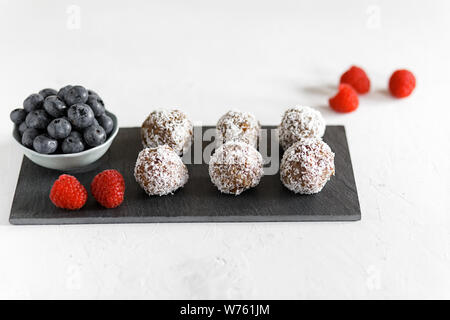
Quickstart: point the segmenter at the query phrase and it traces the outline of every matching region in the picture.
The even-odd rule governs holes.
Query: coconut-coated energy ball
[[[174,109],[175,110],[157,110],[150,113],[150,114],[142,124],[141,131],[142,142],[144,147],[155,147],[166,144],[172,148],[178,155],[182,155],[188,151],[191,145],[193,136],[193,127],[192,123],[182,111]]]
[[[175,151],[167,145],[165,145],[152,148],[146,148],[141,151],[138,156],[135,167],[134,172],[135,179],[148,195],[158,195],[160,196],[170,194],[186,184],[189,178],[187,168]]]
[[[246,143],[256,148],[261,127],[258,121],[254,115],[247,112],[243,112],[235,110],[231,110],[222,116],[219,120],[216,127],[217,129],[217,138],[221,143],[225,143],[231,141],[238,141]]]
[[[280,125],[278,129],[279,131],[279,141],[284,151],[296,142],[306,138],[322,137],[325,131],[325,122],[320,112],[310,107],[304,106],[298,106],[287,110],[284,114]]]
[[[334,154],[328,145],[318,138],[312,139],[305,139],[294,144],[286,150],[282,158],[280,169],[280,178],[285,187],[296,193],[305,194],[314,194],[320,192],[331,177],[335,173],[334,158]]]
[[[255,148],[248,144],[236,141],[230,141],[220,146],[215,152],[211,158],[209,164],[209,174],[212,182],[223,193],[238,195],[248,189],[258,185],[263,175],[263,160],[261,155]]]

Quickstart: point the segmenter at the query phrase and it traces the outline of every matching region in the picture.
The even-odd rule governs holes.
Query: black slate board
[[[221,194],[210,182],[207,164],[188,165],[190,178],[186,186],[169,196],[147,196],[134,180],[133,171],[136,158],[141,146],[139,128],[121,128],[109,151],[101,159],[91,166],[81,171],[68,173],[77,177],[89,191],[90,182],[97,173],[105,169],[117,169],[123,174],[126,185],[125,201],[120,207],[113,209],[104,209],[90,196],[85,206],[80,211],[67,211],[54,207],[48,197],[50,188],[61,172],[47,169],[36,165],[24,156],[9,219],[12,224],[79,224],[171,222],[259,222],[308,221],[351,221],[360,220],[361,214],[344,126],[328,126],[324,138],[336,155],[335,160],[336,174],[327,184],[320,194],[312,195],[296,195],[282,186],[278,174],[264,177],[256,188],[246,191],[239,196]],[[202,142],[204,147],[210,142]],[[270,133],[268,138],[270,147]]]

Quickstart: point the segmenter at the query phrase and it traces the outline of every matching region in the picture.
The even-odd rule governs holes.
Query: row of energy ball
[[[14,109],[10,114],[10,119],[16,126],[22,145],[43,154],[51,154],[61,152],[66,154],[81,152],[90,147],[95,147],[104,143],[114,127],[113,120],[106,114],[104,102],[97,93],[82,86],[75,86],[69,85],[58,90],[47,88],[28,96],[23,103],[23,108]]]
[[[134,174],[137,181],[148,195],[165,195],[171,193],[188,183],[188,170],[179,157],[188,150],[192,142],[193,134],[192,122],[180,110],[159,110],[151,113],[142,124],[141,135],[144,148],[139,154],[136,162]],[[280,170],[281,182],[291,191],[302,194],[312,194],[320,192],[334,173],[334,154],[326,143],[321,138],[325,131],[325,122],[320,113],[309,107],[294,107],[285,112],[279,127],[279,142],[285,151],[282,158]],[[248,189],[258,185],[263,175],[263,158],[257,150],[261,127],[258,121],[252,114],[238,111],[229,111],[219,119],[216,127],[217,131],[216,137],[221,144],[210,159],[209,170],[211,181],[223,193],[238,195]]]

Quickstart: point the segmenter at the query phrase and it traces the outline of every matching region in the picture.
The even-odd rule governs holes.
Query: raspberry
[[[402,98],[406,97],[410,95],[414,89],[416,85],[416,80],[414,75],[408,70],[402,69],[403,70],[398,70],[394,72],[390,78],[389,83],[389,89],[392,95],[397,98]]]
[[[118,171],[114,170],[105,170],[94,177],[94,178],[91,184],[91,191],[95,199],[103,206],[107,208],[114,208],[120,205],[124,201],[125,184],[124,180],[122,176]]]
[[[358,96],[356,92],[353,87],[347,84],[339,84],[339,90],[337,94],[333,97],[329,99],[329,103],[331,108],[336,111],[344,113],[352,112],[358,108],[359,102]]]
[[[73,210],[77,210],[84,206],[87,200],[87,192],[84,186],[74,177],[70,175],[63,174],[55,181],[52,187],[50,194],[50,199],[56,207]]]
[[[343,74],[340,79],[340,84],[345,83],[350,85],[360,94],[364,94],[370,91],[370,81],[367,75],[364,70],[356,66],[353,66]]]

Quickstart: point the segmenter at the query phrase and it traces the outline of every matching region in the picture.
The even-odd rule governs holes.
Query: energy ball
[[[179,155],[186,153],[189,149],[191,145],[193,136],[193,127],[192,123],[182,111],[178,110],[156,110],[151,113],[142,124],[141,131],[142,142],[144,147],[149,147],[154,148],[163,145],[168,145]]]
[[[216,127],[217,129],[217,138],[222,144],[231,141],[238,141],[246,143],[256,148],[261,127],[258,121],[254,115],[250,113],[231,110],[222,116],[219,120]]]
[[[317,111],[312,108],[305,106],[298,106],[287,110],[284,114],[279,129],[279,142],[284,150],[288,149],[294,143],[303,139],[313,138],[318,137],[318,138],[322,137],[325,131],[325,122],[320,112]]]
[[[331,177],[335,173],[334,158],[334,154],[328,145],[318,138],[312,139],[305,139],[294,144],[286,150],[282,158],[280,169],[280,178],[285,187],[296,193],[305,194],[314,194],[320,192]]]
[[[175,151],[170,147],[165,145],[152,148],[146,148],[141,151],[138,156],[134,171],[135,179],[148,195],[158,195],[160,196],[170,194],[186,184],[188,180],[188,172],[187,168]]]
[[[263,160],[261,155],[255,148],[248,144],[236,141],[230,141],[220,146],[211,157],[209,165],[209,174],[212,182],[223,193],[238,195],[248,189],[258,185],[263,175]]]

